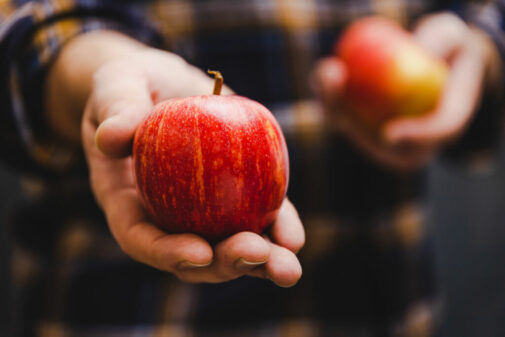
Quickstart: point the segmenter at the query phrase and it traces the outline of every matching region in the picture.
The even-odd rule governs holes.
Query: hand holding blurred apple
[[[347,70],[347,80],[343,95],[344,101],[361,120],[369,125],[376,126],[391,118],[410,116],[419,116],[430,112],[434,109],[440,98],[447,78],[448,68],[445,62],[436,58],[421,47],[411,34],[394,22],[380,17],[367,17],[354,22],[343,34],[336,45],[335,52],[338,58],[344,63]]]
[[[499,58],[495,47],[487,35],[475,27],[469,27],[457,16],[447,13],[439,13],[426,16],[419,21],[411,36],[397,25],[376,17],[366,18],[356,22],[336,45],[336,52],[341,53],[344,60],[335,55],[320,60],[315,67],[312,79],[314,89],[327,111],[328,125],[345,135],[358,149],[381,165],[397,170],[413,170],[424,166],[446,145],[458,139],[472,119],[479,105],[480,96],[485,82],[490,80],[489,74],[495,73]],[[393,51],[402,57],[394,59]],[[377,31],[368,29],[377,24]],[[386,41],[388,35],[393,41]],[[356,56],[349,61],[350,55]]]

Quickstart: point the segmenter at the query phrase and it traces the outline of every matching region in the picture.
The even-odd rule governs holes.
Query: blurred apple
[[[448,75],[448,68],[444,61],[438,59],[431,55],[420,46],[411,34],[396,23],[387,19],[373,16],[364,18],[356,21],[347,28],[335,46],[335,54],[345,63],[347,70],[347,82],[345,87],[343,100],[362,122],[371,126],[377,126],[387,120],[395,117],[418,116],[429,112],[434,109],[438,102]]]

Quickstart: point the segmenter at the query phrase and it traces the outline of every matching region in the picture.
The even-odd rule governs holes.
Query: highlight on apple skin
[[[235,95],[222,96],[208,95],[167,100],[155,106],[152,112],[136,131],[133,147],[134,168],[138,190],[143,199],[146,210],[157,225],[169,233],[194,233],[212,241],[218,240],[241,231],[260,233],[276,219],[280,207],[286,195],[289,177],[289,163],[286,142],[277,121],[266,107],[250,99]]]
[[[436,107],[448,76],[448,67],[445,62],[431,55],[420,46],[411,34],[393,21],[375,16],[357,20],[347,28],[335,46],[335,55],[343,61],[347,68],[347,81],[344,91],[343,100],[362,122],[370,126],[376,126],[391,118],[403,116],[417,116],[428,113]]]

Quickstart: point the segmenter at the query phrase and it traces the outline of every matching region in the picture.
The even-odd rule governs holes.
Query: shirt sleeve
[[[46,73],[63,45],[75,36],[86,32],[103,29],[117,30],[152,45],[159,45],[162,41],[154,28],[148,25],[145,19],[142,3],[133,1],[123,2],[118,0],[106,1],[49,0],[41,1],[20,1],[8,0],[0,3],[0,157],[3,163],[29,175],[42,175],[49,176],[68,171],[83,159],[81,153],[75,153],[75,149],[66,149],[53,138],[45,122],[43,108],[43,86]]]
[[[464,167],[489,170],[493,167],[495,157],[502,142],[503,135],[505,111],[504,91],[505,85],[505,33],[504,29],[505,1],[499,0],[497,1],[469,2],[455,10],[466,22],[479,28],[487,34],[494,43],[501,59],[501,73],[497,76],[502,80],[492,85],[485,84],[481,98],[480,105],[472,122],[459,141],[447,149],[442,157],[450,163],[463,164]]]

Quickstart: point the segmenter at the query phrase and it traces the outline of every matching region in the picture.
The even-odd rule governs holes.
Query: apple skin
[[[435,108],[443,91],[448,74],[448,68],[445,62],[432,56],[419,45],[411,34],[393,21],[379,17],[374,16],[362,18],[356,21],[347,28],[335,46],[335,55],[345,63],[347,70],[347,80],[344,91],[343,100],[362,122],[371,126],[379,126],[385,121],[395,117],[418,116],[428,113]]]
[[[134,168],[138,190],[143,199],[146,210],[157,225],[169,233],[194,233],[212,241],[218,240],[241,231],[260,233],[275,220],[286,194],[289,177],[289,161],[286,143],[279,125],[269,110],[262,105],[247,98],[235,95],[224,96],[209,95],[167,100],[155,106],[151,113],[136,131],[133,147]]]

